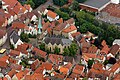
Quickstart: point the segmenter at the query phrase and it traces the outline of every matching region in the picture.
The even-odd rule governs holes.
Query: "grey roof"
[[[16,31],[13,31],[10,37],[10,38],[14,40],[13,41],[16,45],[17,42],[20,38]]]
[[[52,43],[50,44],[54,45],[56,42],[57,45],[61,44],[62,45],[69,45],[73,42],[71,40],[67,39],[58,38],[52,37],[46,37],[44,40],[46,44]]]
[[[88,5],[96,8],[100,8],[109,2],[111,1],[109,0],[87,0],[87,1],[83,3],[86,5]]]

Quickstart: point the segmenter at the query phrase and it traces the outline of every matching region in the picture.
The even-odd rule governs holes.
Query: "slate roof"
[[[51,37],[46,37],[44,41],[45,41],[46,45],[47,44],[51,43],[53,46],[56,42],[57,45],[61,44],[62,45],[69,45],[73,42],[72,41],[68,39],[56,38],[53,37],[49,38]]]
[[[83,3],[83,4],[97,8],[100,8],[109,2],[111,1],[109,0],[87,0],[87,1]]]
[[[20,38],[17,33],[16,31],[13,31],[10,37],[10,38],[14,40],[13,41],[16,45],[17,42]]]

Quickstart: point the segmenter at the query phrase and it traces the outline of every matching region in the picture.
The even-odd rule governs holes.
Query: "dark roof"
[[[119,49],[119,45],[116,44],[112,46],[110,50],[110,53],[114,55],[116,55],[116,53],[117,53]]]
[[[82,4],[84,4],[92,7],[99,8],[103,7],[103,6],[109,2],[111,1],[109,0],[87,0],[87,1]]]
[[[58,38],[50,37],[46,37],[44,41],[45,41],[46,45],[47,44],[51,43],[53,46],[56,42],[57,45],[61,44],[62,45],[69,45],[73,42],[71,40],[67,39]]]
[[[66,56],[65,56],[63,60],[65,62],[69,62],[73,63],[74,57]]]
[[[14,40],[13,41],[16,45],[17,42],[20,38],[17,33],[16,31],[13,31],[10,37],[10,38]]]

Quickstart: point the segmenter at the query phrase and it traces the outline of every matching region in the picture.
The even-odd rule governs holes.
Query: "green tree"
[[[78,49],[76,44],[74,43],[72,43],[69,48],[70,54],[69,52],[69,56],[75,56],[75,54],[76,54]]]
[[[69,49],[68,48],[64,48],[63,56],[64,54],[64,56],[68,56],[70,53]]]
[[[45,44],[43,43],[42,42],[39,46],[40,49],[44,51],[45,51]]]
[[[53,0],[53,2],[55,5],[62,6],[68,2],[68,0]]]
[[[55,12],[61,17],[65,20],[69,19],[70,17],[68,16],[70,15],[66,13],[59,10],[60,9],[55,9]]]
[[[14,45],[12,44],[10,44],[10,49],[14,49]]]
[[[29,38],[28,34],[27,34],[23,32],[22,32],[20,36],[20,39],[24,42],[29,42],[30,41]]]
[[[33,9],[35,6],[35,2],[34,4],[33,0],[27,0],[26,4],[30,4]]]
[[[82,3],[88,0],[75,0],[78,1],[80,3]]]
[[[90,70],[94,62],[94,59],[90,60],[88,60],[88,67]]]
[[[71,6],[72,8],[72,10],[74,10],[78,11],[80,8],[79,7],[79,3],[78,2],[74,0]]]
[[[35,8],[39,7],[39,6],[47,1],[48,0],[33,0],[33,1],[35,4]]]
[[[60,50],[57,46],[56,46],[54,50],[54,52],[55,54],[59,54]]]

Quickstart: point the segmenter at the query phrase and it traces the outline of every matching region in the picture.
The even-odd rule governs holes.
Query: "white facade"
[[[47,19],[50,21],[54,21],[59,19],[59,15],[54,18],[52,18],[47,15]]]
[[[37,16],[35,14],[33,17],[32,15],[31,21],[36,21],[37,20]]]
[[[118,4],[120,3],[120,0],[111,0],[111,3]]]
[[[26,34],[37,35],[38,32],[36,27],[38,26],[32,27],[33,26],[29,26],[29,30],[24,30],[24,31]]]
[[[7,32],[0,40],[0,46],[1,46],[6,42],[7,38]]]
[[[16,46],[23,44],[23,42],[19,39],[16,44],[13,42],[13,39],[10,39],[10,43],[16,48],[18,47]]]

